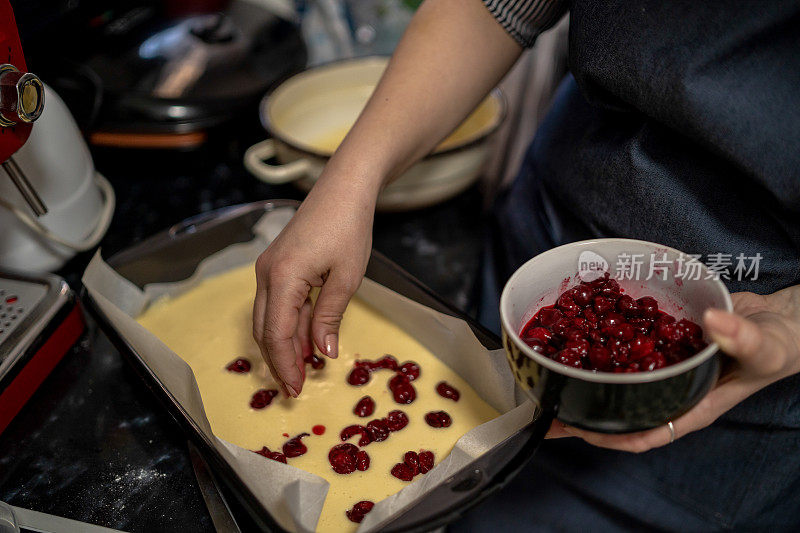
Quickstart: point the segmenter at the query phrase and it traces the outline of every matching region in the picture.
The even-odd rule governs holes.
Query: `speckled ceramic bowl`
[[[719,375],[720,361],[717,345],[706,338],[709,344],[704,350],[684,361],[655,371],[619,374],[572,368],[561,364],[531,349],[519,336],[521,329],[541,307],[553,304],[560,293],[606,267],[626,293],[635,298],[647,295],[658,299],[660,308],[678,318],[687,318],[701,324],[703,311],[712,307],[732,311],[730,294],[722,282],[712,278],[706,267],[679,251],[659,244],[629,239],[598,239],[567,244],[538,255],[519,268],[508,281],[501,296],[500,307],[504,348],[517,381],[548,417],[555,417],[569,425],[598,432],[619,433],[644,430],[662,425],[691,409],[714,385]],[[640,264],[640,275],[626,279],[619,275],[619,266]],[[635,268],[626,269],[626,273],[635,274]]]

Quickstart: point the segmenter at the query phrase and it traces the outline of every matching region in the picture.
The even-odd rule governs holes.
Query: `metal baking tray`
[[[228,207],[190,218],[107,259],[107,263],[120,274],[141,288],[148,283],[177,281],[189,277],[204,258],[232,244],[250,241],[255,237],[250,228],[266,213],[277,208],[299,206],[298,202],[287,200],[273,200]],[[464,512],[507,483],[525,464],[533,454],[542,437],[533,424],[526,427],[462,469],[426,498],[398,516],[382,530],[389,531],[429,531],[455,520]],[[210,441],[136,352],[113,328],[85,289],[82,295],[88,309],[108,336],[178,423],[206,460],[231,512],[243,530],[284,531],[212,445]],[[419,281],[381,254],[373,250],[366,272],[367,277],[423,305],[466,321],[482,344],[489,349],[502,348],[499,338],[476,322],[439,298]]]

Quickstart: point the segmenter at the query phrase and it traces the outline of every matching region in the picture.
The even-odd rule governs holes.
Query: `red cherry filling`
[[[357,403],[354,409],[354,413],[358,416],[363,418],[372,415],[375,409],[375,401],[369,396],[363,396]]]
[[[302,433],[285,442],[282,447],[283,452],[286,457],[291,458],[297,457],[305,454],[308,450],[306,446],[301,439],[310,435],[307,433]]]
[[[637,299],[623,293],[618,283],[607,274],[591,282],[584,282],[563,292],[553,305],[540,309],[519,333],[522,340],[535,350],[565,365],[577,368],[613,372],[629,372],[654,370],[684,360],[706,347],[701,327],[687,318],[676,322],[675,318],[660,310],[656,299],[648,296]]]
[[[391,474],[395,477],[404,481],[411,481],[413,477],[419,474],[425,474],[433,468],[434,464],[434,456],[432,452],[423,450],[418,453],[414,451],[409,451],[404,454],[403,458],[403,462],[395,464],[391,470]]]
[[[352,509],[346,511],[346,515],[350,521],[357,523],[361,523],[366,514],[370,512],[374,506],[374,502],[363,500],[365,501],[360,501],[355,504]]]
[[[434,454],[430,451],[423,450],[418,454],[419,458],[419,470],[421,474],[425,474],[433,468],[434,464]]]
[[[444,411],[439,411],[435,412],[430,412],[425,415],[425,420],[428,425],[435,428],[444,428],[449,427],[452,423],[452,419],[449,414]]]
[[[402,364],[398,369],[399,372],[407,377],[409,381],[414,381],[419,377],[421,369],[418,364],[412,361],[409,361]]]
[[[404,481],[410,481],[414,478],[414,473],[410,467],[404,463],[396,463],[392,468],[390,472],[392,476]]]
[[[389,412],[386,418],[387,426],[391,432],[398,431],[404,428],[409,423],[409,419],[407,415],[402,411],[398,410],[394,410]]]
[[[390,431],[387,422],[383,419],[374,419],[368,423],[366,429],[372,442],[380,442],[385,440],[389,437]]]
[[[357,445],[361,446],[365,446],[372,442],[372,438],[370,433],[367,428],[361,425],[352,425],[344,428],[340,433],[340,440],[345,441],[356,435],[361,435]]]
[[[268,447],[264,446],[261,450],[252,450],[256,453],[270,459],[286,464],[287,462],[286,456],[282,453],[275,451],[270,451]]]
[[[457,402],[460,398],[460,394],[458,390],[451,385],[444,381],[437,384],[436,389],[437,393],[444,398],[453,400]]]
[[[395,401],[400,404],[410,404],[416,399],[416,392],[408,377],[404,374],[398,373],[389,382],[389,388],[393,395]]]
[[[314,370],[319,370],[324,368],[326,363],[324,359],[315,354],[310,355],[305,357],[304,360],[306,364],[310,364]]]
[[[238,358],[229,364],[226,368],[228,371],[236,373],[248,373],[251,369],[251,363],[246,359],[242,358]]]
[[[274,389],[260,389],[254,393],[252,397],[250,402],[250,406],[254,409],[262,409],[271,404],[274,398],[278,396],[278,391]]]
[[[326,427],[323,425],[314,425],[312,428],[312,433],[315,435],[322,435],[326,432]]]
[[[370,458],[366,451],[360,450],[356,453],[356,469],[360,471],[365,471],[369,468],[370,462]]]
[[[369,466],[369,457],[363,450],[359,450],[355,445],[348,443],[343,443],[332,447],[329,452],[328,459],[334,471],[340,474],[349,474],[355,471],[359,463],[359,457],[362,465]]]
[[[366,367],[358,367],[353,368],[347,377],[347,381],[350,385],[357,386],[363,385],[369,382],[371,376],[370,372]]]

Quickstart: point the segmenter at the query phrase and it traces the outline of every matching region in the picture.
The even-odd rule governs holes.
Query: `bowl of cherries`
[[[521,266],[511,277],[502,292],[500,308],[504,348],[516,380],[542,410],[541,424],[548,425],[553,417],[569,425],[598,432],[615,433],[639,431],[663,425],[694,407],[714,385],[721,371],[718,346],[709,340],[700,324],[703,312],[710,307],[732,311],[731,296],[723,283],[703,264],[685,253],[659,244],[629,239],[602,239],[570,243],[540,254]]]

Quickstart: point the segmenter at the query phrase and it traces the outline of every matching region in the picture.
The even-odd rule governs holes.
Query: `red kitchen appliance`
[[[64,355],[76,342],[85,328],[83,318],[73,293],[62,279],[48,274],[17,273],[0,271],[0,432],[2,432]],[[32,124],[42,113],[44,102],[44,87],[39,78],[27,71],[12,9],[8,0],[0,0],[0,130],[0,163],[35,216],[45,215],[48,209],[12,157],[31,135]],[[1,228],[0,239],[8,236],[8,228]]]

